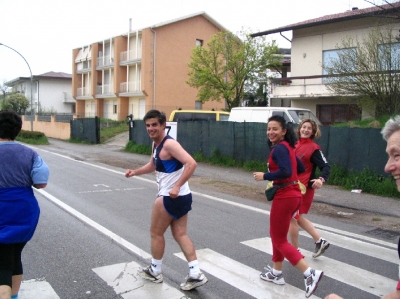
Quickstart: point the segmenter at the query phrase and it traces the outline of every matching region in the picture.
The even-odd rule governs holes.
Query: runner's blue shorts
[[[169,215],[175,219],[178,219],[187,214],[192,208],[192,194],[191,193],[181,196],[176,197],[178,198],[172,198],[169,196],[163,196],[163,203],[165,208]]]

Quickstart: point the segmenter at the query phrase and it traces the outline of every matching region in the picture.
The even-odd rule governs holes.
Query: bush
[[[19,134],[16,139],[16,140],[24,143],[40,145],[38,144],[49,144],[48,140],[44,133],[36,131],[29,131],[21,130]]]
[[[18,137],[28,139],[40,139],[46,136],[45,135],[43,132],[33,131],[29,131],[21,130],[18,136]]]

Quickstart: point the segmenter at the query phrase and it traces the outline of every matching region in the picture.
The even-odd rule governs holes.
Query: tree
[[[377,117],[384,115],[392,115],[400,112],[400,45],[396,39],[399,30],[393,30],[389,27],[378,27],[372,30],[359,41],[357,38],[349,37],[343,40],[341,45],[336,47],[337,51],[337,57],[330,60],[322,66],[328,76],[325,81],[326,87],[335,94],[344,98],[351,98],[356,99],[357,104],[371,114]]]
[[[265,82],[260,81],[256,86],[245,86],[244,99],[247,100],[246,105],[247,106],[268,106],[268,100],[267,83]]]
[[[209,100],[218,101],[225,100],[229,111],[234,107],[239,106],[240,102],[243,98],[245,84],[253,85],[257,83],[259,78],[262,78],[268,68],[280,65],[281,55],[276,55],[278,48],[274,41],[270,43],[266,43],[264,38],[253,39],[243,31],[239,33],[242,39],[228,31],[223,31],[213,35],[206,47],[198,46],[192,50],[191,61],[188,65],[190,69],[189,74],[189,79],[186,83],[192,87],[198,88],[197,99],[203,103]]]
[[[29,102],[26,97],[22,94],[18,93],[14,93],[10,95],[9,95],[3,103],[2,105],[2,109],[6,109],[15,111],[17,114],[21,115],[25,114],[26,111],[28,106],[29,106]]]
[[[6,97],[7,94],[10,88],[5,84],[6,82],[5,80],[2,85],[1,83],[0,85],[1,101],[2,104],[5,101]]]

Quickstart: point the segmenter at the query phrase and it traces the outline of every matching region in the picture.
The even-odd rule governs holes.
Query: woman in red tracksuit
[[[306,192],[303,196],[302,202],[299,209],[299,213],[291,222],[289,233],[291,244],[297,248],[298,248],[299,230],[299,226],[304,230],[311,235],[315,243],[315,249],[313,255],[313,259],[323,254],[330,244],[327,240],[323,239],[314,226],[305,216],[310,210],[314,197],[315,189],[321,188],[324,182],[329,178],[330,172],[330,167],[318,144],[314,142],[314,139],[319,138],[321,133],[317,123],[310,119],[305,119],[299,123],[297,131],[299,138],[295,148],[296,155],[305,166],[305,171],[299,175],[299,179],[306,187]],[[319,168],[321,172],[319,178],[316,178],[316,169]]]
[[[261,172],[256,172],[253,174],[256,181],[266,180],[273,181],[275,185],[281,185],[281,188],[277,191],[273,200],[270,212],[270,236],[272,241],[273,253],[272,257],[273,267],[268,267],[266,273],[261,273],[260,278],[274,283],[280,285],[285,283],[282,272],[282,265],[285,258],[294,266],[303,272],[306,292],[306,298],[310,297],[316,289],[319,281],[323,275],[322,271],[310,268],[302,256],[293,245],[288,242],[287,236],[291,220],[295,212],[299,209],[302,197],[298,183],[298,160],[296,157],[294,149],[296,140],[295,134],[292,128],[288,126],[284,118],[278,115],[274,115],[268,119],[267,132],[269,143],[272,147],[268,161],[269,165],[269,172],[265,173]],[[299,168],[304,172],[304,167],[300,162]]]

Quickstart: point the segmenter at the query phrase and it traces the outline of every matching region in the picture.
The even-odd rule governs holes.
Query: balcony
[[[140,62],[142,57],[141,49],[137,50],[139,51],[134,50],[121,52],[120,55],[120,65],[125,65],[134,64]]]
[[[78,88],[77,91],[77,97],[88,97],[92,96],[90,94],[90,88],[88,87],[84,87],[82,88]]]
[[[333,96],[332,92],[327,89],[325,84],[323,83],[326,76],[306,76],[302,77],[277,78],[272,80],[272,93],[274,98],[303,98],[324,97]]]
[[[76,102],[74,98],[73,98],[71,93],[69,92],[63,92],[64,96],[64,103],[74,103]]]
[[[103,97],[101,98],[107,97],[111,97],[115,96],[115,93],[113,93],[113,85],[111,84],[103,84],[105,85],[100,85],[96,87],[96,98]]]
[[[82,62],[76,63],[77,67],[76,72],[78,74],[87,73],[91,71],[91,60],[87,60]]]
[[[141,88],[141,80],[135,80],[137,81],[124,82],[120,84],[120,95],[123,94],[129,95],[130,94],[140,94],[142,93]]]
[[[97,62],[96,70],[99,70],[105,68],[112,68],[114,65],[114,58],[110,56],[100,56],[102,57],[98,57]]]

